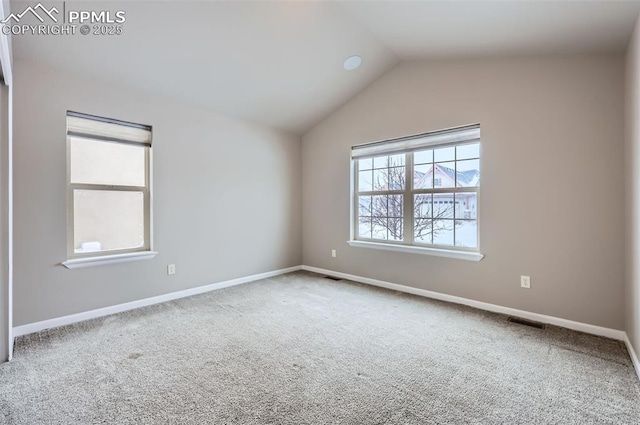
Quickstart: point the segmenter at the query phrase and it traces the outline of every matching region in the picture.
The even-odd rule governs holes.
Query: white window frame
[[[481,140],[479,135],[480,127],[477,123],[473,125],[460,127],[356,146],[352,147],[351,170],[351,204],[350,237],[348,244],[355,247],[369,248],[478,261],[485,257],[480,252],[480,186],[468,187],[435,187],[424,189],[413,189],[414,151],[480,143],[480,151],[478,159],[482,168]],[[477,197],[476,218],[476,248],[422,243],[414,240],[414,195],[440,193],[475,193]],[[368,238],[359,236],[359,196],[368,196],[371,195],[403,195],[403,241]],[[359,160],[388,155],[400,155],[405,154],[405,188],[401,190],[359,191]],[[354,154],[356,150],[366,153]],[[457,152],[453,161],[457,161]]]
[[[122,127],[124,133],[111,136],[102,134],[83,134],[67,131],[67,238],[67,261],[61,263],[68,268],[76,268],[154,258],[157,252],[153,251],[152,196],[152,166],[151,127],[139,124],[69,111],[67,111],[67,117],[74,117]],[[144,243],[140,247],[79,253],[75,252],[74,221],[74,190],[99,190],[110,191],[139,192],[143,194],[144,219]],[[71,183],[71,138],[81,138],[100,143],[111,143],[135,145],[144,149],[145,165],[145,186],[110,185],[101,184]],[[148,143],[142,143],[138,140],[127,140],[127,129],[149,131],[149,138]]]

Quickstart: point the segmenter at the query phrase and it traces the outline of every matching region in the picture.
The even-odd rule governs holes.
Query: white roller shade
[[[151,146],[151,127],[147,126],[82,114],[69,111],[67,114],[67,134],[71,136],[92,138],[101,140],[142,145],[147,146]]]
[[[407,152],[425,148],[430,146],[451,144],[454,143],[479,141],[480,137],[480,124],[473,125],[438,131],[412,136],[360,145],[352,147],[352,159],[387,154],[391,154]]]

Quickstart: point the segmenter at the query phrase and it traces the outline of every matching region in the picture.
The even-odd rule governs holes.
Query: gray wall
[[[24,62],[14,63],[14,161],[15,177],[14,200],[15,214],[14,322],[16,326],[235,278],[301,264],[300,143],[299,138],[162,98]],[[59,265],[66,257],[66,159],[65,114],[68,109],[81,112],[153,125],[154,247],[160,254],[152,260],[70,270]],[[166,265],[176,263],[177,275],[167,276]]]
[[[9,140],[8,127],[9,122],[8,117],[9,110],[8,95],[8,87],[0,82],[0,363],[8,360],[9,351],[8,342],[9,335],[8,334],[9,320],[8,309],[9,299],[8,295],[9,271],[8,214],[8,195],[9,181],[8,164],[9,160],[8,149]]]
[[[623,109],[624,59],[621,54],[585,56],[414,62],[398,66],[303,136],[303,264],[373,278],[616,329],[623,329],[624,251]],[[480,208],[480,247],[486,258],[477,262],[349,247],[349,154],[351,145],[477,122],[481,123],[483,157]],[[531,275],[531,290],[520,289],[520,274]],[[338,258],[331,258],[330,249],[337,248]]]
[[[9,346],[8,342],[9,334],[9,221],[9,175],[8,171],[9,159],[9,101],[8,97],[9,88],[0,81],[0,363],[9,359]],[[5,68],[12,69],[12,51],[11,36],[0,35],[0,39],[8,38],[9,57],[7,63],[2,62],[1,81],[5,78],[4,72]],[[0,7],[1,11],[0,16],[8,16],[10,9],[10,0],[2,0]]]
[[[627,334],[636,353],[640,354],[640,213],[640,21],[636,25],[633,37],[628,48],[626,76],[626,150],[625,158],[626,203],[626,291],[625,296],[626,328]]]

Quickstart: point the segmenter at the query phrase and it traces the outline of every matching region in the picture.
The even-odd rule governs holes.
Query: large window
[[[391,244],[470,251],[478,251],[478,204],[480,181],[480,127],[475,125],[352,147],[352,154],[354,174],[353,239],[357,240]]]
[[[147,126],[97,117],[68,111],[67,118],[68,167],[68,258],[94,257],[151,250],[151,234],[150,213],[151,209],[150,170],[151,128]]]

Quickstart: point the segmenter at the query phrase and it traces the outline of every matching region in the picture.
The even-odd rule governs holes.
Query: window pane
[[[366,159],[362,159],[358,160],[358,167],[360,171],[368,170],[373,168],[373,160],[372,158],[368,158]]]
[[[144,246],[144,197],[142,192],[124,191],[78,190],[74,190],[74,253],[136,248]]]
[[[358,177],[358,192],[369,192],[373,190],[372,183],[372,170],[366,171],[360,171]]]
[[[433,164],[427,165],[420,165],[414,166],[414,180],[413,184],[415,189],[425,189],[433,187],[433,177],[432,173],[433,169]]]
[[[456,147],[456,159],[460,160],[461,159],[479,158],[479,143],[473,143],[475,144],[462,145]]]
[[[360,196],[359,199],[359,216],[363,217],[366,216],[371,216],[371,196]]]
[[[442,194],[433,194],[433,217],[437,219],[448,218],[454,218],[454,193],[444,193]]]
[[[419,243],[432,244],[432,220],[428,219],[414,219],[414,240]]]
[[[388,217],[392,217],[399,218],[403,217],[403,195],[388,195]]]
[[[388,186],[389,190],[403,190],[405,187],[405,172],[406,168],[404,167],[394,167],[388,169]]]
[[[373,170],[373,190],[376,191],[388,190],[388,168],[378,169]]]
[[[429,163],[433,162],[433,150],[427,150],[423,151],[418,151],[414,152],[414,164],[422,164]]]
[[[477,220],[456,220],[455,223],[456,227],[455,234],[456,239],[455,244],[457,246],[474,248],[477,247]]]
[[[387,218],[373,218],[372,234],[372,238],[374,239],[387,240],[388,233],[387,230]]]
[[[389,167],[404,166],[405,164],[405,154],[397,154],[399,155],[395,155],[389,156],[388,165]]]
[[[386,168],[388,165],[388,156],[379,156],[381,157],[376,157],[373,159],[374,163],[374,168]]]
[[[435,162],[450,161],[451,161],[455,160],[455,147],[448,147],[444,148],[434,149],[434,158]]]
[[[75,138],[70,138],[70,155],[71,183],[78,183],[132,186],[146,186],[146,175],[145,147],[141,147],[117,143],[105,142],[87,139]]]
[[[457,169],[457,183],[458,187],[468,187],[479,186],[480,173],[479,169],[480,167],[479,160],[474,160],[457,161],[456,165]]]
[[[399,241],[403,240],[403,222],[402,218],[388,218],[388,239],[391,240]]]
[[[455,187],[455,180],[456,176],[455,169],[455,162],[448,162],[444,163],[435,164],[434,171],[434,188],[440,188]]]
[[[371,222],[371,218],[369,217],[363,217],[359,219],[359,224],[358,233],[359,237],[366,238],[371,238],[371,231],[372,227]]]
[[[433,227],[433,244],[440,245],[453,245],[454,228],[454,224],[453,220],[434,220]]]
[[[455,218],[462,219],[477,219],[477,193],[457,193],[455,196]]]
[[[432,205],[431,203],[432,199],[432,195],[428,194],[422,195],[414,195],[414,218],[428,218],[432,217],[431,210],[432,212]]]
[[[378,195],[372,197],[372,215],[376,217],[387,217],[388,208],[387,207],[387,195]]]

